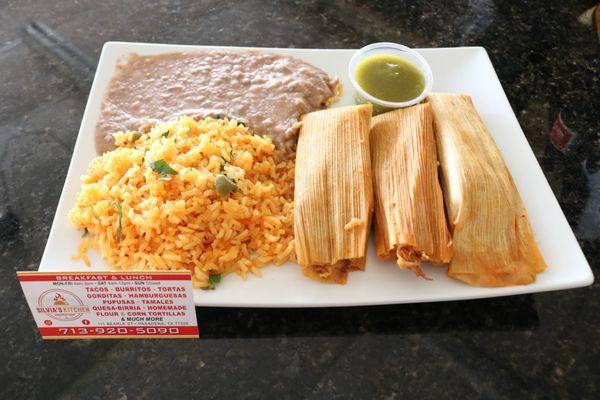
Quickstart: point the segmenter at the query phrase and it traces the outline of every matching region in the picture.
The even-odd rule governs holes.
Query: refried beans
[[[294,150],[296,146],[300,115],[327,106],[338,94],[338,79],[330,77],[323,71],[303,61],[292,57],[254,52],[210,51],[187,53],[182,52],[151,56],[130,55],[126,60],[118,65],[117,74],[112,80],[103,100],[100,119],[96,128],[96,148],[99,153],[114,149],[112,133],[119,131],[138,130],[179,115],[187,115],[195,118],[214,117],[229,117],[244,123],[256,133],[269,135],[280,150],[287,151]]]

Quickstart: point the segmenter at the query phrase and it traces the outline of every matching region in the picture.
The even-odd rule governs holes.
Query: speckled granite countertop
[[[16,270],[37,270],[66,174],[89,89],[92,73],[104,41],[114,40],[189,44],[329,48],[357,48],[375,41],[397,41],[415,47],[484,46],[489,53],[504,88],[531,145],[596,275],[600,268],[600,46],[592,28],[579,23],[576,18],[596,1],[523,1],[459,0],[450,5],[443,1],[310,1],[306,2],[216,1],[193,2],[131,1],[126,4],[116,1],[40,2],[27,0],[4,3],[0,9],[0,271],[3,284],[0,290],[0,398],[25,399],[250,398],[254,399],[331,398],[481,398],[492,399],[551,398],[600,399],[600,284],[577,290],[478,301],[318,310],[197,309],[203,339],[174,341],[40,341],[14,274]],[[78,64],[70,66],[44,47],[25,28],[34,19],[59,33],[80,52]],[[550,142],[549,135],[558,117],[575,136],[561,152]]]

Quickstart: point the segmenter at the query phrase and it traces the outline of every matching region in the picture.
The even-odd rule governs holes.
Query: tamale
[[[534,240],[525,208],[511,176],[493,139],[480,118],[469,95],[440,94],[436,93],[428,96],[433,111],[436,139],[441,167],[442,185],[453,242],[453,257],[448,270],[449,276],[475,286],[508,286],[526,284],[535,281],[536,274],[544,270],[546,265]]]
[[[370,228],[373,200],[369,143],[369,136],[372,108],[371,104],[318,111],[306,114],[302,117],[296,156],[294,224],[296,257],[305,275],[320,281],[335,283],[345,283],[350,270],[364,270],[366,247]]]
[[[410,269],[418,275],[426,277],[420,267],[421,262],[428,260],[437,264],[448,263],[452,256],[451,240],[445,216],[443,198],[438,177],[438,165],[432,117],[429,104],[423,104],[382,114],[373,118],[371,129],[371,144],[372,168],[375,203],[375,240],[377,253],[380,258],[385,259],[395,256],[399,267]]]

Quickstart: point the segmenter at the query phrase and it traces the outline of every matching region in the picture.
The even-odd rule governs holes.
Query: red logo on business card
[[[69,291],[60,289],[51,289],[41,293],[38,299],[38,303],[36,309],[37,313],[42,313],[53,319],[61,321],[73,321],[78,319],[86,313],[90,313],[90,310],[77,295]]]

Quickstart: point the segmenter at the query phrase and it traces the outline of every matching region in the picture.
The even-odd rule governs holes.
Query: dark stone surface
[[[377,398],[600,399],[600,285],[569,291],[465,302],[314,310],[197,309],[203,340],[159,341],[88,341],[44,342],[39,339],[15,276],[15,270],[37,270],[66,174],[91,81],[85,70],[60,60],[24,31],[31,19],[46,24],[95,62],[105,40],[120,40],[185,44],[339,48],[357,48],[374,41],[394,41],[417,47],[485,45],[526,135],[594,271],[599,272],[600,204],[600,48],[593,29],[577,22],[577,16],[594,4],[596,0],[508,1],[475,0],[412,2],[408,1],[206,2],[118,1],[110,0],[69,2],[5,1],[0,3],[0,273],[0,398],[19,399],[252,398]],[[557,151],[547,137],[559,113],[577,138],[566,152]]]

